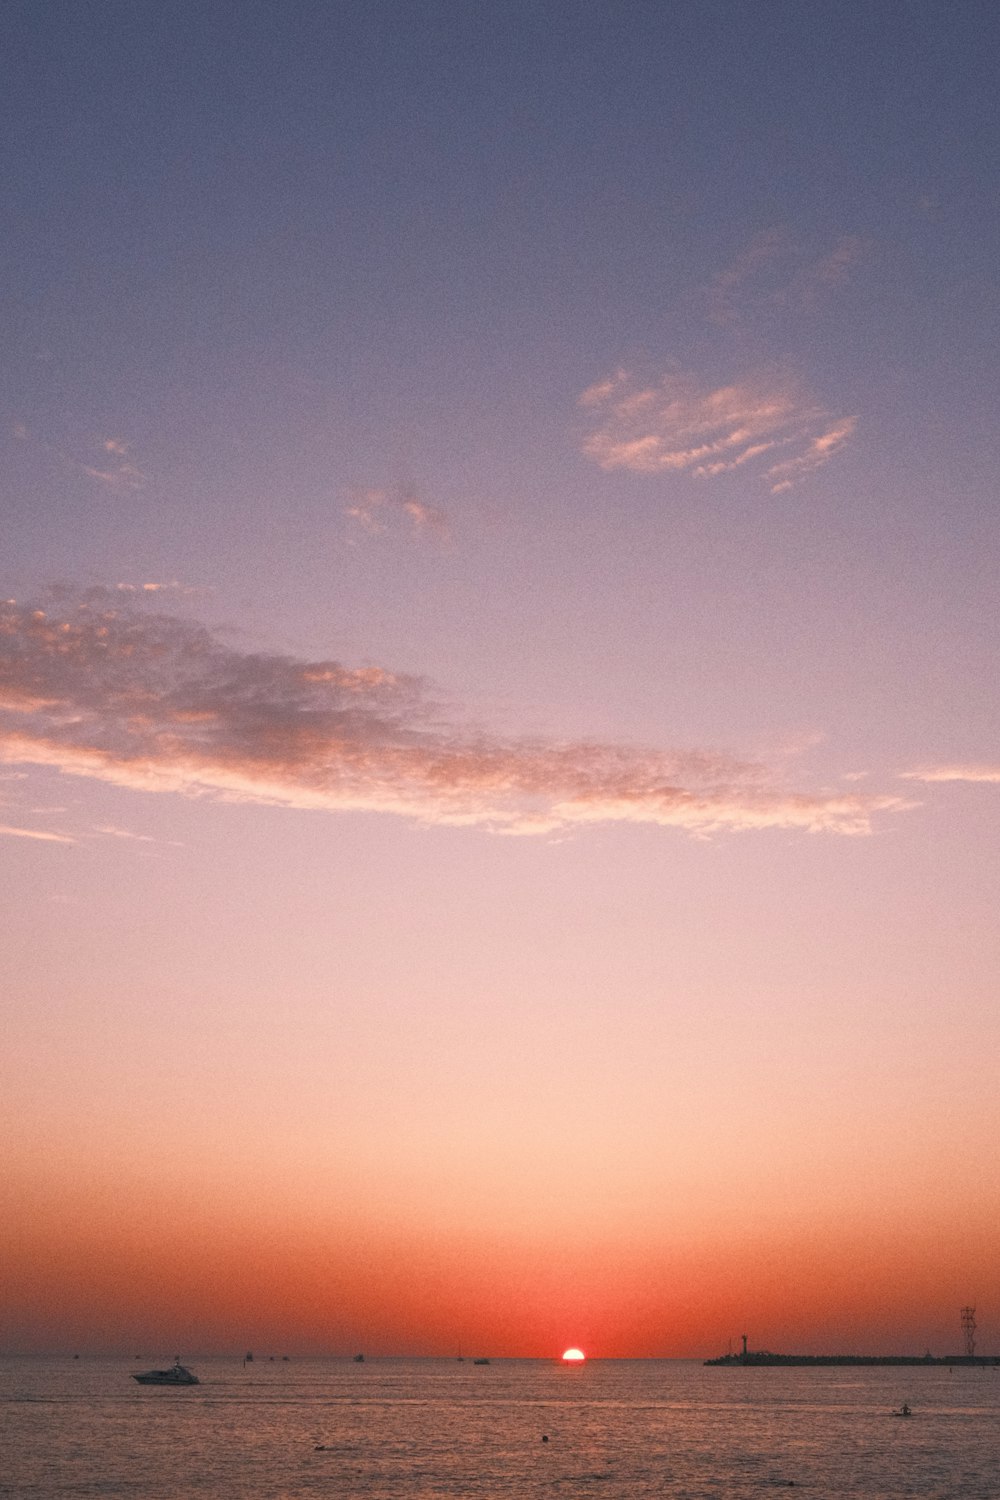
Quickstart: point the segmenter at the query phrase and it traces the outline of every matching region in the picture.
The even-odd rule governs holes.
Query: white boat
[[[199,1379],[195,1374],[181,1364],[178,1358],[172,1368],[161,1370],[152,1370],[133,1374],[133,1378],[140,1384],[150,1385],[185,1386],[199,1384]]]

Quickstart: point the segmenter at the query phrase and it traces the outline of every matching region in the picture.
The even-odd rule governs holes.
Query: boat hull
[[[199,1384],[199,1378],[183,1366],[177,1366],[169,1370],[155,1370],[134,1374],[132,1378],[138,1383],[144,1385],[171,1386],[189,1386]]]

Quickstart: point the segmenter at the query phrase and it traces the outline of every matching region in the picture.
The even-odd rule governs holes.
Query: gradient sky
[[[981,1349],[1000,1347],[997,662],[998,6],[989,3],[698,0],[546,3],[13,0],[4,8],[4,362],[0,379],[0,863],[3,897],[3,1349],[552,1354],[572,1343],[601,1355],[714,1354],[742,1334],[769,1348],[944,1353],[960,1347],[959,1308],[977,1304]]]

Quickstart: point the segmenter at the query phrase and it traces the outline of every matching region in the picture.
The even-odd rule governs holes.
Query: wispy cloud
[[[779,226],[756,235],[742,252],[697,295],[704,298],[709,320],[720,326],[731,326],[741,321],[749,287],[755,288],[759,298],[761,284],[767,278],[773,279],[776,267],[782,266],[782,280],[788,280],[783,268],[794,248],[789,231]],[[769,296],[775,290],[772,283],[768,289]]]
[[[858,420],[854,416],[835,420],[832,426],[827,427],[824,420],[824,430],[812,436],[803,435],[804,448],[789,458],[770,466],[767,470],[767,477],[770,482],[772,495],[791,489],[797,481],[824,465],[839,453],[853,434]]]
[[[73,844],[76,840],[67,835],[32,829],[23,828],[6,825],[0,825],[0,836],[14,837],[63,844]]]
[[[449,534],[447,519],[440,508],[420,499],[412,487],[405,486],[391,489],[353,487],[349,492],[351,502],[345,509],[345,514],[371,534],[383,534],[402,524],[408,530],[414,533],[430,533],[444,540]]]
[[[164,592],[171,592],[186,595],[193,595],[200,592],[193,587],[184,585],[177,580],[166,582],[159,582],[151,581],[139,583],[120,582],[115,586],[118,591],[123,593],[152,594]]]
[[[116,492],[137,491],[145,485],[148,477],[130,456],[129,444],[118,438],[105,438],[100,443],[102,458],[99,466],[81,463],[80,467],[87,476]]]
[[[730,264],[715,276],[698,298],[703,298],[709,321],[720,327],[738,328],[748,319],[783,308],[805,310],[847,280],[853,267],[863,259],[868,247],[860,236],[845,235],[838,238],[827,251],[811,254],[800,245],[786,228],[779,226],[758,234]]]
[[[902,779],[926,783],[941,783],[956,782],[990,784],[1000,784],[1000,764],[980,763],[978,764],[945,764],[914,769],[901,773]]]
[[[17,421],[11,428],[13,437],[23,443],[30,444],[65,467],[84,475],[107,490],[123,494],[140,490],[146,485],[149,477],[133,456],[130,443],[119,437],[91,438],[82,443],[77,436],[67,434],[47,436],[28,426],[24,421]],[[90,457],[84,457],[84,451],[89,452]]]
[[[0,761],[41,765],[134,788],[316,809],[393,813],[437,824],[476,826],[512,833],[541,833],[589,823],[644,823],[681,828],[696,833],[777,828],[854,835],[869,833],[873,814],[912,806],[903,799],[788,788],[780,774],[760,763],[706,750],[656,751],[603,743],[508,739],[443,722],[421,681],[383,669],[233,650],[200,624],[147,612],[110,591],[59,601],[59,607],[8,603],[0,609]]]
[[[792,286],[797,290],[800,300],[808,300],[815,290],[839,285],[848,279],[851,269],[864,259],[870,248],[869,244],[860,236],[849,235],[840,237],[829,252],[806,266],[793,281]]]
[[[641,474],[689,473],[706,479],[746,466],[760,472],[774,494],[788,489],[799,479],[828,462],[843,447],[855,428],[856,417],[835,418],[792,382],[762,378],[708,389],[689,376],[668,374],[656,384],[644,386],[623,369],[587,390],[579,398],[580,405],[593,414],[594,424],[583,443],[583,452],[605,470],[622,469]]]

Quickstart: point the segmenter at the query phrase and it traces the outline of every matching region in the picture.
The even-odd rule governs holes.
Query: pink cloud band
[[[595,822],[660,824],[699,833],[770,828],[868,834],[873,813],[909,806],[899,798],[788,791],[759,763],[705,751],[663,752],[598,743],[505,739],[441,725],[419,681],[383,669],[233,650],[200,624],[145,610],[128,595],[94,591],[59,600],[55,609],[9,602],[0,607],[0,760],[45,766],[134,788],[316,809],[388,812],[439,824],[477,826],[510,833],[541,833]]]

